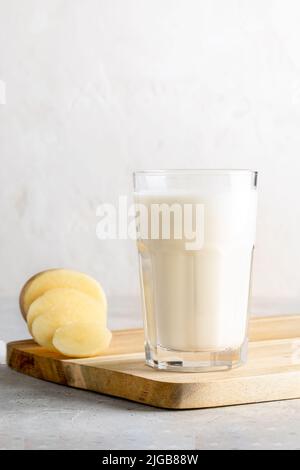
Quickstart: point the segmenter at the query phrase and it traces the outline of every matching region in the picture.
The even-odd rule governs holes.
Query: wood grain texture
[[[153,370],[144,364],[143,337],[143,330],[129,330],[115,331],[110,348],[102,356],[86,359],[70,359],[48,351],[29,340],[13,342],[7,345],[7,361],[9,366],[18,371],[31,376],[65,385],[119,397],[162,408],[176,409],[203,408],[296,398],[300,398],[300,316],[287,316],[254,319],[250,320],[250,339],[248,363],[244,366],[230,371],[203,373],[179,373]]]

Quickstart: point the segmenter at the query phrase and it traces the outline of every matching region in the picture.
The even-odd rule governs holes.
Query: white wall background
[[[6,104],[0,104],[0,237],[0,296],[15,296],[28,275],[47,267],[68,266],[88,272],[100,279],[110,296],[135,298],[138,294],[137,262],[134,243],[127,241],[98,241],[95,234],[96,222],[95,209],[100,202],[115,202],[119,194],[131,194],[131,173],[134,169],[183,167],[251,167],[260,170],[260,191],[257,246],[254,270],[254,311],[300,312],[300,3],[296,0],[6,0],[0,0],[0,79],[6,83]]]

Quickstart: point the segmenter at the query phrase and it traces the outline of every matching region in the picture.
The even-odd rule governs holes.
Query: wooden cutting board
[[[10,367],[27,375],[61,384],[123,398],[158,407],[174,409],[203,408],[296,398],[300,398],[300,315],[252,319],[250,323],[250,336],[249,359],[247,365],[226,372],[192,373],[166,372],[154,370],[144,364],[143,337],[143,330],[131,330],[115,331],[110,348],[102,356],[86,359],[70,359],[45,350],[30,340],[12,342],[7,345],[7,362]]]

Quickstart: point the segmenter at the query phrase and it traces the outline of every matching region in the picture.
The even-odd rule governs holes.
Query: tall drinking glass
[[[232,368],[245,362],[247,356],[248,303],[251,281],[252,260],[255,236],[257,193],[257,172],[248,170],[160,170],[162,171],[135,172],[134,177],[134,195],[136,208],[137,234],[142,299],[144,314],[146,364],[159,369],[193,372]]]

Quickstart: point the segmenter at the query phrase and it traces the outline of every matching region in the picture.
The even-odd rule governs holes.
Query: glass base
[[[227,349],[219,351],[182,351],[166,349],[159,346],[155,348],[151,347],[149,343],[145,343],[146,364],[153,368],[170,371],[181,372],[209,372],[229,370],[233,368],[238,367],[246,363],[247,357],[248,342],[246,340],[241,347],[234,349]]]

